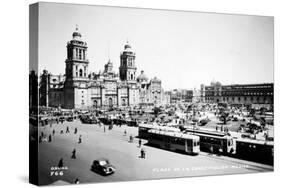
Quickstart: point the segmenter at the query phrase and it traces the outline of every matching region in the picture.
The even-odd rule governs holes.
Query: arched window
[[[82,51],[83,50],[79,49],[79,59],[82,59]]]
[[[79,71],[79,76],[82,77],[83,75],[83,70],[81,68]]]

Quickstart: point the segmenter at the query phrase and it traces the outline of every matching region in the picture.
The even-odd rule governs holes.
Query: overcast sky
[[[65,73],[66,46],[67,42],[72,39],[72,34],[77,24],[82,35],[82,39],[86,41],[88,45],[89,70],[96,72],[103,69],[109,58],[113,61],[114,69],[117,73],[120,62],[120,53],[123,49],[127,39],[136,53],[137,76],[142,69],[149,78],[159,77],[165,90],[177,88],[199,88],[200,84],[209,84],[213,79],[224,84],[240,84],[273,82],[273,17],[234,15],[177,11],[169,11],[145,9],[136,9],[78,5],[41,3],[39,11],[39,72],[45,68],[53,74]]]

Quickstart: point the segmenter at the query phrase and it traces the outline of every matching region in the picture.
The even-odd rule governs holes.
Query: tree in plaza
[[[171,110],[168,111],[168,115],[171,116],[173,116],[175,113],[175,111],[171,109]]]
[[[155,116],[156,118],[158,115],[161,111],[162,110],[158,107],[154,107],[153,112],[153,113]]]
[[[252,118],[255,114],[256,112],[256,110],[254,108],[251,108],[249,114]]]
[[[220,115],[220,119],[223,123],[225,125],[227,123],[228,119],[229,113],[228,113],[224,111],[224,113],[223,111]]]

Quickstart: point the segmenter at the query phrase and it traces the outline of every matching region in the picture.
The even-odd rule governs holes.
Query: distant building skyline
[[[39,14],[39,73],[46,69],[53,74],[65,74],[66,42],[71,39],[71,35],[77,24],[84,40],[88,43],[89,71],[96,72],[103,70],[104,65],[110,59],[113,64],[113,69],[117,74],[120,63],[120,53],[127,39],[136,53],[137,77],[143,69],[150,80],[155,76],[161,80],[164,90],[199,88],[201,84],[209,85],[212,80],[220,81],[223,85],[233,84],[273,83],[273,17],[237,15],[192,12],[125,8],[81,5],[73,6],[69,4],[53,4],[41,3]]]

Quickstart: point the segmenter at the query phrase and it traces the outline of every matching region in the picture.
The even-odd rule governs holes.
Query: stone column
[[[72,59],[76,59],[76,49],[74,47],[73,50]]]
[[[130,87],[128,87],[127,90],[127,94],[128,98],[127,103],[128,101],[128,106],[130,106]]]

